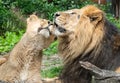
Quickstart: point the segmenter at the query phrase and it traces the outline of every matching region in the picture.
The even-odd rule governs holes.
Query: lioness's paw
[[[7,61],[7,59],[5,58],[0,58],[0,65],[1,65]]]
[[[50,36],[50,32],[46,27],[45,29],[41,29],[39,33],[40,34],[44,36],[46,38],[48,38]]]

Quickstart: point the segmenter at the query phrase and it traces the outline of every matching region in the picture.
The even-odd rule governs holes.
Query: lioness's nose
[[[56,17],[60,16],[60,13],[58,12],[57,11],[54,15],[54,17]]]

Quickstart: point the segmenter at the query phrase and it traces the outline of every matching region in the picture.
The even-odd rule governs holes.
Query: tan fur
[[[48,27],[48,21],[44,19],[40,19],[35,15],[31,15],[27,20],[27,29],[25,33],[19,42],[18,42],[10,53],[7,61],[0,66],[0,80],[1,80],[12,83],[42,83],[40,77],[40,69],[42,57],[42,49],[43,49],[49,46],[50,43],[54,40],[54,36],[49,34],[49,31],[46,29],[42,29],[43,28]],[[37,30],[40,29],[42,30]]]
[[[7,59],[5,58],[0,58],[0,65],[7,61]]]
[[[9,53],[5,54],[5,55],[0,57],[0,65],[1,65],[7,61],[9,56]]]
[[[115,72],[120,73],[120,67],[116,69]]]

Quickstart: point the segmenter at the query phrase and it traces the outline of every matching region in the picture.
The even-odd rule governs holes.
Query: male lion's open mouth
[[[66,32],[66,29],[65,29],[60,26],[55,22],[54,23],[54,24],[59,32],[64,33]]]

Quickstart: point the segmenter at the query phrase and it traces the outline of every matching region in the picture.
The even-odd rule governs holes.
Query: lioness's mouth
[[[67,30],[58,25],[55,21],[54,24],[59,31],[59,32],[64,33],[67,31]]]
[[[51,34],[51,30],[50,32],[49,27],[53,25],[53,23],[49,23],[48,26],[43,28],[41,27],[38,28],[38,32],[39,32],[44,29],[48,30],[49,34]]]

